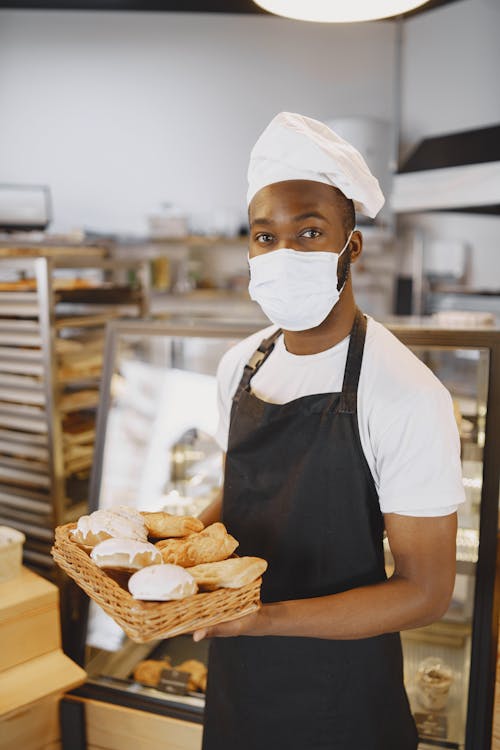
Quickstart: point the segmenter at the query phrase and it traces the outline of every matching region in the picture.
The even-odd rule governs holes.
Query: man
[[[227,452],[223,498],[202,514],[206,524],[221,518],[240,543],[239,554],[261,556],[270,562],[262,582],[262,607],[257,613],[195,633],[194,638],[212,637],[203,749],[213,750],[416,750],[417,735],[403,684],[400,630],[429,624],[445,613],[453,590],[455,571],[456,508],[463,501],[458,436],[449,394],[429,370],[384,327],[362,315],[355,305],[349,267],[361,256],[362,235],[355,227],[355,210],[374,217],[385,201],[361,154],[321,123],[301,116],[282,112],[268,126],[253,149],[249,167],[250,293],[275,324],[241,342],[224,356],[218,371],[220,421],[218,440]],[[395,560],[394,573],[386,580],[383,546],[384,528]]]

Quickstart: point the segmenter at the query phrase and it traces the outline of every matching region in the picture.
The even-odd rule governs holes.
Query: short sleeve
[[[465,499],[462,478],[460,455],[460,442],[449,393],[440,383],[436,382],[391,405],[386,424],[377,441],[376,456],[380,507],[384,513],[398,513],[406,515],[429,516],[443,515],[454,512]]]
[[[225,452],[227,452],[231,407],[233,394],[231,393],[230,380],[228,370],[227,353],[220,361],[217,371],[217,398],[218,424],[216,432],[214,437],[220,448]]]

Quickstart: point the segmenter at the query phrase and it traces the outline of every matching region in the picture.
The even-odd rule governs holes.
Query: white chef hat
[[[260,136],[251,152],[248,175],[247,205],[261,188],[274,183],[289,180],[309,180],[328,184],[337,188],[348,198],[352,199],[356,211],[373,219],[384,204],[385,200],[377,179],[373,176],[359,151],[321,122],[295,113],[281,112],[270,123]]]

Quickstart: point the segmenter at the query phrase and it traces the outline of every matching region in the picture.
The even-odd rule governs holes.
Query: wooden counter
[[[202,725],[119,706],[88,700],[86,706],[87,750],[159,750],[201,750]]]

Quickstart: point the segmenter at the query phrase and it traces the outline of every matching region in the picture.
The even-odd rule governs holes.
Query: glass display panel
[[[214,438],[217,427],[216,367],[223,353],[235,342],[230,340],[195,337],[179,338],[161,336],[139,337],[128,335],[120,338],[111,384],[99,501],[100,509],[123,503],[152,511],[161,510],[180,515],[197,515],[215,498],[222,482],[222,454]]]
[[[217,366],[225,351],[237,342],[233,338],[181,337],[161,335],[123,334],[118,338],[109,390],[101,475],[97,507],[103,509],[118,505],[126,505],[149,511],[163,510],[174,515],[198,515],[216,496],[222,483],[222,452],[215,440],[218,419],[216,376]],[[97,677],[124,689],[134,689],[133,671],[141,659],[168,660],[176,667],[188,658],[206,662],[206,644],[194,645],[190,636],[140,646],[128,640],[119,626],[91,601],[87,634],[87,670],[90,677]],[[196,706],[195,694],[200,692],[192,689],[189,694],[175,699]]]
[[[463,748],[465,741],[475,579],[479,540],[479,520],[482,484],[486,410],[488,387],[489,351],[485,349],[412,348],[415,354],[430,368],[451,394],[455,417],[460,436],[463,479],[466,501],[458,509],[457,560],[457,573],[454,591],[449,609],[440,621],[431,625],[402,633],[405,669],[405,683],[422,742],[428,737],[432,747]]]

